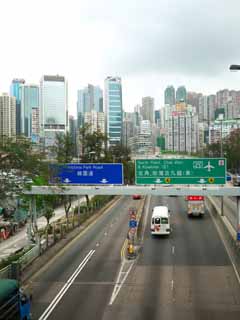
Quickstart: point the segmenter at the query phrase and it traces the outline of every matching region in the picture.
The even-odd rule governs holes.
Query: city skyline
[[[206,96],[216,91],[220,88],[230,87],[236,90],[240,80],[239,73],[229,73],[229,64],[239,63],[240,49],[237,42],[239,31],[238,15],[240,4],[234,0],[226,1],[208,0],[159,1],[154,0],[126,1],[119,2],[103,0],[100,5],[97,1],[88,2],[82,1],[41,1],[30,2],[25,0],[20,2],[15,0],[9,0],[2,3],[2,12],[11,12],[11,20],[8,14],[4,14],[0,22],[2,40],[6,49],[2,50],[0,65],[1,74],[0,79],[0,92],[7,92],[10,83],[13,78],[19,77],[27,79],[28,83],[35,83],[42,74],[63,74],[69,81],[69,105],[70,113],[75,115],[76,91],[88,83],[95,83],[103,87],[104,79],[109,75],[121,77],[123,84],[123,101],[124,109],[128,111],[133,110],[134,106],[139,103],[142,96],[154,96],[156,106],[161,106],[163,102],[163,93],[166,86],[170,83],[174,83],[176,87],[183,85],[197,92],[201,90]],[[20,29],[28,30],[28,37],[16,37],[16,31]],[[16,47],[20,49],[16,60]],[[127,8],[130,21],[125,14]],[[54,13],[58,7],[58,15]],[[218,8],[217,16],[214,8]]]

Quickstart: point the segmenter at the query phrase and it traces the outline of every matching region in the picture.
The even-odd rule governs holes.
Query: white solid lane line
[[[91,250],[85,257],[74,272],[61,289],[50,304],[44,312],[39,319],[40,320],[45,320],[48,318],[59,302],[70,287],[76,278],[88,262],[91,258],[92,256],[95,252],[95,250]]]

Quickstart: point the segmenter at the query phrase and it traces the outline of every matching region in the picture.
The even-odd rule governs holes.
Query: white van
[[[169,211],[167,206],[157,206],[153,208],[151,220],[151,234],[154,235],[169,235],[171,231],[170,224],[170,216]]]

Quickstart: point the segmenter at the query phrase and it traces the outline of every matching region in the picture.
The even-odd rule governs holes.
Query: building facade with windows
[[[16,136],[16,98],[8,95],[7,93],[4,93],[0,95],[0,136],[12,137]]]
[[[84,123],[90,125],[90,127],[89,129],[91,133],[98,131],[99,131],[104,134],[105,132],[105,120],[104,113],[102,112],[98,112],[93,110],[90,112],[85,112],[84,119]]]
[[[177,88],[176,95],[176,102],[186,102],[187,100],[187,92],[185,86],[181,86]]]
[[[20,92],[20,86],[24,84],[26,80],[22,79],[13,79],[10,88],[10,95],[15,97],[16,99],[16,134],[19,135],[21,134],[21,109]]]
[[[55,75],[44,75],[40,82],[40,109],[41,111],[40,116],[41,136],[44,140],[45,146],[52,146],[55,142],[55,137],[57,133],[65,133],[68,129],[68,91],[67,82],[64,76]]]
[[[88,86],[81,90],[78,90],[77,109],[78,128],[82,126],[84,122],[84,114],[87,112],[95,111],[96,112],[103,112],[103,94],[102,90],[99,86],[95,86],[90,84],[88,84]]]
[[[149,97],[143,97],[142,99],[142,103],[141,112],[142,118],[143,120],[147,120],[151,122],[152,123],[154,123],[155,119],[154,108],[154,98],[147,96]]]
[[[240,119],[233,119],[231,120],[222,120],[224,121],[217,120],[212,123],[209,127],[209,144],[218,143],[221,141],[221,136],[223,140],[225,138],[231,133],[231,132],[237,129],[240,129]]]
[[[175,105],[175,88],[173,86],[169,86],[165,89],[164,94],[164,104],[171,105]]]
[[[39,86],[34,84],[22,84],[19,89],[20,93],[21,111],[21,134],[25,135],[25,136],[30,138],[32,134],[32,109],[35,108],[39,108]]]
[[[198,115],[190,113],[183,114],[185,113],[174,113],[166,122],[166,149],[172,151],[193,153],[197,151],[199,143],[198,142]]]
[[[110,76],[105,79],[104,95],[105,107],[105,121],[106,133],[109,139],[109,145],[115,145],[121,143],[122,137],[123,118],[122,95],[122,85],[120,77],[112,77]]]

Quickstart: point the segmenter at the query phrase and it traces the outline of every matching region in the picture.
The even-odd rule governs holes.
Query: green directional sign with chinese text
[[[226,158],[196,158],[194,159],[140,159],[136,160],[135,167],[135,183],[139,185],[140,184],[201,184],[225,184],[226,180]]]

